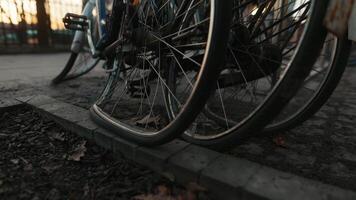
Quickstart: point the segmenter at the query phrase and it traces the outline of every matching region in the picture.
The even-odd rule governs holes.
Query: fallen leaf
[[[89,196],[90,188],[88,183],[86,183],[83,188],[84,193],[83,196],[84,197],[88,197]]]
[[[61,167],[61,165],[53,165],[51,166],[41,166],[41,168],[45,170],[49,173],[51,173],[57,169]]]
[[[159,185],[157,188],[158,195],[161,196],[167,196],[171,194],[171,191],[167,186],[163,185]]]
[[[26,164],[30,163],[26,160],[26,159],[21,156],[18,157]]]
[[[29,163],[25,165],[24,170],[25,171],[32,171],[33,169],[33,165]]]
[[[285,138],[281,136],[277,136],[273,138],[273,142],[278,146],[281,147],[286,148],[286,145]]]
[[[53,141],[54,140],[58,140],[63,142],[65,140],[65,136],[64,138],[65,134],[62,132],[49,132],[48,134],[49,138]]]
[[[140,120],[138,120],[134,123],[136,123],[136,125],[141,126],[147,126],[145,125],[151,126],[155,126],[159,125],[160,119],[160,118],[161,117],[157,116],[152,117],[151,115],[148,115],[146,116]]]
[[[81,159],[85,154],[86,150],[87,150],[85,146],[86,145],[86,141],[83,141],[82,143],[77,146],[70,156],[68,156],[68,160],[74,161],[78,161],[77,162],[81,160]]]
[[[60,192],[55,188],[51,189],[50,191],[45,198],[45,199],[52,200],[59,200],[60,198]]]
[[[207,190],[207,189],[198,184],[194,182],[192,182],[188,184],[187,189],[194,192],[206,192]]]
[[[134,200],[177,200],[179,199],[171,195],[172,192],[171,189],[164,185],[158,185],[155,190],[154,194],[152,194],[138,195],[132,198]]]
[[[163,176],[172,182],[176,181],[175,180],[175,176],[171,173],[167,172],[163,172],[162,175]]]
[[[16,165],[19,164],[19,159],[11,159],[10,161],[14,164]]]
[[[148,194],[146,195],[139,195],[132,198],[132,200],[179,200],[176,198],[171,196],[167,196],[163,195],[165,196],[158,195]]]

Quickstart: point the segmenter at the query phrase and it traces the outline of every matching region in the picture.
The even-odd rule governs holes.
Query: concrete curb
[[[20,105],[23,104],[23,103],[17,100],[14,100],[7,99],[3,100],[0,100],[0,112],[4,112],[10,109]]]
[[[34,97],[18,98],[19,101],[31,106],[44,115],[50,118],[70,131],[90,140],[94,140],[97,144],[109,150],[113,151],[115,155],[122,155],[155,171],[164,175],[174,181],[184,184],[191,182],[195,182],[208,189],[216,199],[250,199],[297,200],[301,199],[306,200],[331,200],[336,199],[349,200],[356,199],[356,192],[342,189],[337,187],[276,170],[247,160],[226,155],[193,145],[180,140],[176,140],[168,144],[152,148],[142,147],[122,139],[113,133],[99,127],[90,120],[89,111],[57,100],[46,96],[32,96]]]

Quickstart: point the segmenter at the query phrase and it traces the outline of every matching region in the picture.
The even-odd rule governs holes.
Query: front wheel
[[[100,60],[92,57],[91,53],[88,51],[82,51],[84,52],[77,53],[71,52],[68,60],[65,66],[61,72],[52,80],[52,85],[56,85],[68,80],[74,79],[83,75],[89,72],[93,69],[94,69]]]
[[[68,60],[66,64],[62,70],[57,76],[53,78],[52,83],[54,86],[68,80],[74,79],[81,76],[86,74],[92,70],[99,63],[100,59],[98,58],[93,58],[91,50],[89,46],[89,42],[86,33],[78,33],[81,35],[80,44],[80,48],[78,52],[71,51]],[[93,16],[90,17],[91,21],[91,40],[96,44],[99,39],[99,35],[97,18]],[[83,12],[87,12],[84,10],[90,8],[90,5],[86,5]]]
[[[158,145],[169,141],[181,135],[190,125],[203,107],[210,94],[218,75],[219,67],[222,63],[227,42],[228,31],[231,17],[230,13],[232,6],[231,0],[208,0],[198,1],[192,0],[176,1],[165,0],[157,1],[153,5],[151,1],[141,1],[139,5],[128,5],[123,20],[119,37],[122,41],[122,46],[117,49],[116,59],[112,63],[107,84],[101,96],[91,109],[92,118],[104,127],[113,131],[118,135],[142,145]],[[172,95],[169,103],[177,105],[177,114],[175,118],[169,119],[166,107],[167,100],[165,96],[167,92]],[[175,70],[176,78],[175,87],[171,87],[168,83],[168,76],[171,70]],[[173,88],[180,88],[180,92],[176,92]]]

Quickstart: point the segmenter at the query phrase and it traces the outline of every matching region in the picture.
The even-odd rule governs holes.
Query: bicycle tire
[[[313,11],[310,16],[308,29],[305,31],[303,40],[299,45],[299,51],[294,56],[295,59],[288,70],[285,74],[284,78],[280,80],[278,85],[268,97],[265,101],[263,105],[261,105],[251,114],[236,126],[229,129],[220,136],[209,138],[211,137],[206,137],[203,139],[196,136],[190,135],[186,132],[182,137],[188,142],[214,149],[221,150],[229,148],[244,141],[250,137],[257,136],[262,134],[261,130],[277,116],[288,103],[290,99],[294,96],[305,79],[309,74],[311,68],[314,63],[321,48],[327,32],[323,25],[323,19],[325,15],[328,3],[328,1],[320,0],[315,0],[314,3]]]
[[[277,132],[281,132],[297,127],[310,118],[319,111],[322,106],[327,102],[337,87],[343,75],[345,70],[348,63],[348,59],[351,51],[352,42],[348,40],[346,36],[339,39],[336,49],[335,57],[332,64],[331,64],[329,72],[324,82],[322,83],[317,91],[309,101],[296,113],[286,120],[276,123],[272,123],[266,127],[263,131],[267,134]]]
[[[221,1],[217,0],[210,0],[211,14],[209,20],[210,21],[209,34],[207,41],[207,48],[201,70],[199,73],[199,80],[195,85],[193,91],[184,105],[180,114],[167,125],[167,126],[153,134],[147,134],[141,133],[137,130],[131,129],[112,117],[101,109],[98,102],[103,100],[115,81],[115,75],[111,75],[103,92],[97,103],[94,104],[90,110],[91,116],[93,120],[105,128],[110,130],[119,136],[141,145],[148,146],[158,145],[166,143],[181,135],[199,113],[213,88],[214,82],[217,78],[219,69],[215,67],[220,65],[223,59],[226,47],[228,31],[231,17],[231,9],[232,1],[228,0]],[[186,4],[187,2],[181,1]]]

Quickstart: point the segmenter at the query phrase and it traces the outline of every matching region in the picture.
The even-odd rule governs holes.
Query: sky
[[[0,22],[10,23],[17,24],[21,21],[21,13],[23,9],[25,14],[25,19],[27,23],[37,23],[36,14],[36,0],[0,0]],[[80,14],[82,6],[82,0],[48,0],[48,8],[46,8],[50,11],[51,25],[52,29],[64,29],[62,19],[67,12],[77,13]]]

